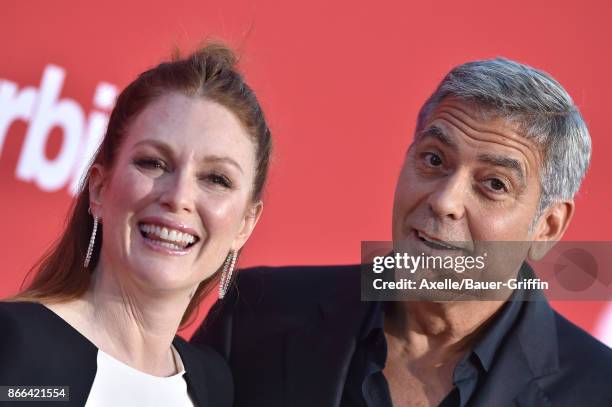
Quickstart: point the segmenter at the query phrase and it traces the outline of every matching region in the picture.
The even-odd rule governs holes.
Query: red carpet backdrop
[[[612,145],[610,115],[612,56],[610,52],[612,5],[609,1],[510,1],[363,2],[314,0],[308,2],[243,0],[205,1],[36,1],[4,0],[0,2],[0,252],[2,263],[0,297],[16,293],[28,269],[58,236],[84,162],[102,135],[116,93],[141,71],[169,57],[176,46],[187,53],[205,38],[222,39],[240,52],[242,69],[263,103],[273,131],[276,149],[263,217],[239,262],[239,266],[359,262],[361,240],[390,240],[391,208],[395,180],[412,133],[418,108],[450,68],[467,60],[504,56],[544,69],[558,79],[576,100],[590,128],[593,141],[593,162],[577,200],[577,213],[565,239],[569,240],[612,240],[612,220],[608,213],[612,196],[610,181]],[[603,302],[555,303],[555,307],[574,322],[612,343],[612,308]],[[203,318],[212,297],[199,313]],[[182,334],[191,335],[193,327]]]

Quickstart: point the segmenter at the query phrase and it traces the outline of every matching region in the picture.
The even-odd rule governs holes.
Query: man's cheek
[[[498,213],[492,214],[479,214],[477,217],[479,224],[478,228],[484,238],[478,240],[491,241],[521,241],[526,239],[528,226],[523,217],[519,216],[510,216],[506,213]]]

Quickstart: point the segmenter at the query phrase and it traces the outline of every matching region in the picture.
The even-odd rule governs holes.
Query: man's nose
[[[194,191],[195,187],[194,182],[188,172],[189,171],[179,171],[177,170],[169,177],[165,181],[161,187],[163,188],[160,198],[160,204],[169,211],[177,213],[182,211],[193,212],[195,208],[195,200]]]
[[[452,220],[460,220],[465,214],[465,200],[470,187],[466,175],[457,172],[452,175],[441,180],[436,186],[434,191],[429,195],[428,202],[429,206],[434,214],[441,219],[449,218]]]

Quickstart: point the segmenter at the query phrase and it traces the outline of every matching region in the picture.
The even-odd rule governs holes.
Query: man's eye
[[[442,163],[442,159],[438,155],[434,153],[428,152],[429,153],[424,153],[423,157],[427,165],[431,166],[432,167],[438,167],[443,164]]]
[[[496,178],[493,178],[486,181],[487,184],[490,189],[496,192],[507,192],[508,190],[504,182]]]

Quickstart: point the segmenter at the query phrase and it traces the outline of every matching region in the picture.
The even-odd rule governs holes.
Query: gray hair
[[[569,95],[561,85],[547,73],[504,58],[469,62],[456,67],[447,74],[431,97],[426,101],[419,113],[417,123],[417,135],[421,130],[427,118],[444,98],[451,97],[473,103],[481,109],[485,114],[503,118],[518,125],[523,136],[536,142],[540,147],[544,155],[540,181],[542,191],[534,223],[551,203],[572,199],[578,190],[589,165],[591,152],[591,142],[588,129],[578,109]]]

